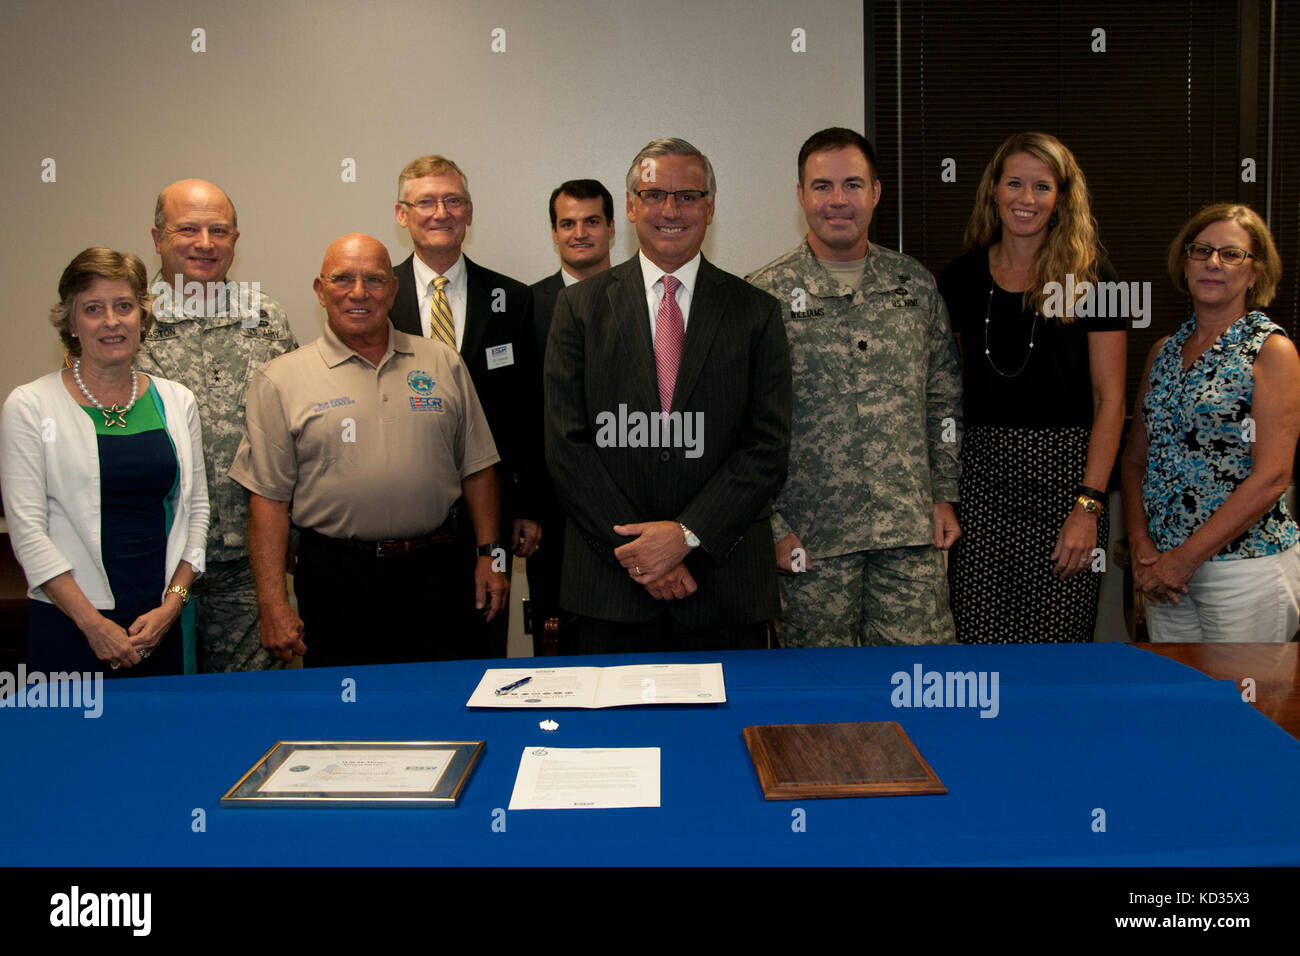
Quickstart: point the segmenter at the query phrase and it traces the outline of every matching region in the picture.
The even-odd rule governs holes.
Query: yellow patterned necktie
[[[430,300],[430,321],[431,337],[442,342],[455,350],[456,346],[455,338],[454,321],[449,302],[445,293],[445,288],[449,281],[445,276],[439,276],[432,279],[433,290]]]

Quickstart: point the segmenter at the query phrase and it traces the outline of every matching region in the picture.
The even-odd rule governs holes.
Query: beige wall
[[[726,270],[744,274],[794,246],[803,231],[794,191],[796,150],[808,133],[831,124],[863,128],[862,4],[856,0],[662,0],[465,1],[427,0],[196,3],[9,0],[0,45],[0,160],[5,226],[0,241],[6,299],[0,365],[0,394],[53,368],[62,355],[45,317],[62,268],[81,248],[99,243],[143,255],[152,270],[157,264],[149,234],[155,196],[163,184],[188,175],[211,179],[226,188],[238,206],[241,232],[232,278],[255,281],[284,304],[301,341],[317,337],[323,315],[309,286],[327,244],[343,232],[367,231],[387,243],[395,262],[410,254],[410,240],[392,218],[396,174],[407,161],[423,152],[442,152],[468,172],[476,212],[466,252],[481,263],[531,283],[557,267],[545,208],[550,189],[566,178],[600,178],[616,196],[617,262],[635,249],[622,209],[622,181],[633,154],[652,137],[677,134],[697,144],[714,162],[720,194],[705,253]],[[340,181],[343,159],[356,160],[357,182]],[[55,159],[57,181],[41,182],[42,160]],[[206,53],[191,51],[193,29],[206,30]],[[792,30],[805,30],[807,53],[792,52]],[[505,29],[505,53],[491,52],[493,29]]]

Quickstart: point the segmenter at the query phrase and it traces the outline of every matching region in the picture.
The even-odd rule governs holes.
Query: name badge
[[[490,370],[515,364],[514,363],[513,348],[512,343],[505,343],[500,345],[489,347],[485,350],[487,369]]]

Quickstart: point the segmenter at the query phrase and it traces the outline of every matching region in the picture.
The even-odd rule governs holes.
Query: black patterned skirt
[[[1071,511],[1085,468],[1090,430],[1086,427],[1036,428],[973,426],[963,435],[960,501],[957,508],[962,534],[950,552],[948,572],[951,608],[960,643],[1092,642],[1102,575],[1091,568],[1063,582],[1053,576],[1051,555],[1063,523]],[[1098,547],[1105,549],[1108,538],[1108,508],[1098,519]]]

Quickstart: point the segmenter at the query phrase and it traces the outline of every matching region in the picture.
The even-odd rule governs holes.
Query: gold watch
[[[1095,514],[1099,513],[1104,509],[1104,505],[1098,500],[1087,495],[1079,494],[1076,498],[1075,504],[1082,506],[1083,510],[1087,513]]]

